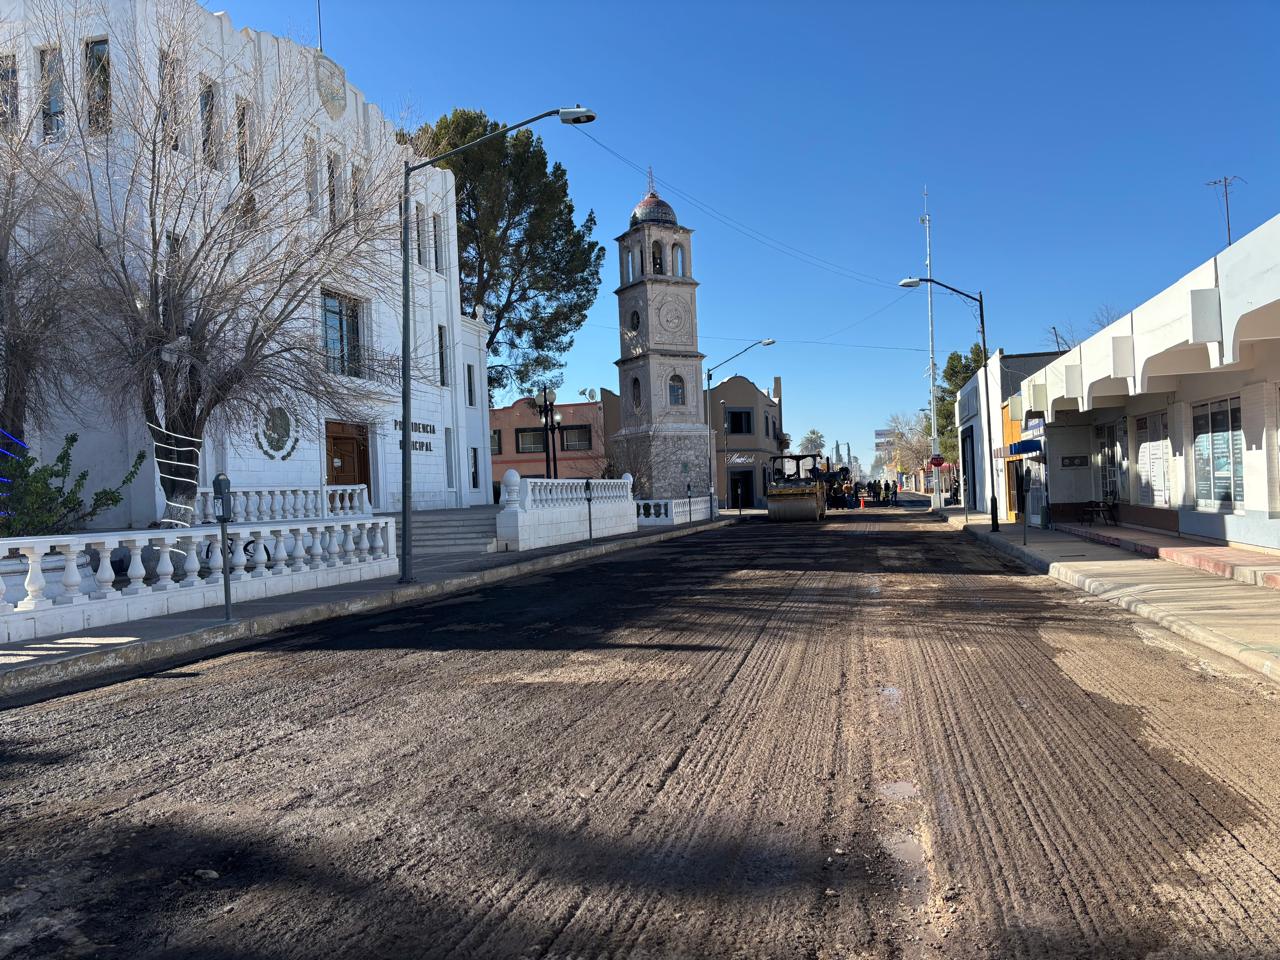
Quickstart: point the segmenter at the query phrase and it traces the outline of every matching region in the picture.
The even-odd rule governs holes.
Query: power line
[[[884,279],[855,271],[817,256],[764,233],[716,209],[662,178],[652,178],[672,194],[679,197],[726,226],[754,241],[817,269],[823,270],[841,277],[874,286],[893,288],[897,285]],[[649,176],[646,168],[615,150],[579,126],[578,131],[606,152],[637,172]]]
[[[1229,194],[1231,185],[1236,182],[1247,183],[1243,178],[1232,175],[1226,175],[1222,177],[1206,182],[1205,186],[1222,187],[1223,203],[1225,214],[1228,247],[1233,243],[1230,217]]]
[[[775,343],[784,344],[813,345],[914,352],[927,352],[926,348],[879,344],[865,344],[832,342],[825,340],[816,340],[775,338]],[[714,340],[730,342],[754,342],[761,338],[745,337],[731,337],[700,334],[699,340]],[[605,324],[597,324],[589,323],[582,326],[616,332],[618,328]]]

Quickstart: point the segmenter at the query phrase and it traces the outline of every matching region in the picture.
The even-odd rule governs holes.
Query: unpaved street
[[[751,958],[948,957],[1280,958],[1280,702],[1269,683],[1173,649],[1186,644],[1120,610],[1026,573],[920,513],[888,509],[836,515],[821,527],[750,522],[451,600],[291,633],[261,647],[152,677],[0,714],[0,957],[206,958],[535,957]]]

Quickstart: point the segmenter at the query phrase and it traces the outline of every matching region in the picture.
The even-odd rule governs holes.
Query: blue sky
[[[927,183],[934,223],[934,276],[986,297],[990,346],[1016,352],[1045,349],[1048,324],[1085,326],[1100,304],[1127,311],[1217,252],[1226,243],[1221,204],[1205,181],[1230,173],[1244,178],[1231,197],[1236,237],[1280,211],[1280,75],[1273,67],[1280,3],[1214,2],[730,3],[525,2],[462,4],[324,0],[324,47],[389,115],[433,118],[459,105],[511,121],[562,103],[582,102],[600,112],[590,134],[688,196],[659,186],[693,236],[702,350],[713,364],[757,337],[777,337],[716,374],[741,373],[764,385],[783,376],[785,428],[796,438],[813,426],[871,463],[872,431],[890,414],[927,405],[925,292],[897,290],[896,280],[923,270],[922,189]],[[593,207],[608,251],[600,296],[568,359],[564,390],[616,385],[616,237],[644,191],[644,177],[574,129],[547,121],[540,130],[551,156],[565,164],[580,214]],[[310,40],[316,35],[312,0],[239,0],[221,5],[237,23]],[[935,302],[939,359],[976,339],[976,319],[961,301],[941,296]],[[810,256],[785,254],[748,236],[752,231]]]

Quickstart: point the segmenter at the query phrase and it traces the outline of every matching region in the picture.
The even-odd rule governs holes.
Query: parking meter
[[[213,504],[214,512],[220,528],[220,548],[222,555],[222,567],[224,591],[224,616],[228,622],[232,620],[231,603],[231,562],[228,539],[227,524],[232,518],[233,511],[230,478],[224,473],[218,473],[213,480]]]
[[[589,544],[593,542],[592,494],[592,483],[590,478],[586,478],[584,485],[585,497],[588,509],[588,534]]]
[[[230,521],[232,517],[231,488],[229,477],[224,473],[218,473],[213,480],[213,507],[216,518],[221,524]]]

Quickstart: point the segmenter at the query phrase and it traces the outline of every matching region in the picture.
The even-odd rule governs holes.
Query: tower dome
[[[677,225],[677,220],[673,208],[654,191],[650,191],[635,207],[630,218],[630,225],[633,227],[642,222],[656,222]]]
[[[630,218],[630,226],[634,227],[641,222],[656,222],[677,225],[676,215],[672,207],[657,194],[652,169],[650,168],[648,174],[648,192],[634,209]]]

